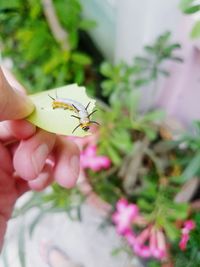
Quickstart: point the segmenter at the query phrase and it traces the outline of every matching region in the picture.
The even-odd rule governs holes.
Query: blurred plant
[[[162,111],[152,110],[145,113],[139,112],[138,106],[140,102],[141,95],[138,89],[145,85],[149,86],[157,81],[160,75],[170,75],[163,64],[168,60],[182,61],[174,53],[175,49],[180,48],[179,44],[169,42],[170,34],[166,33],[157,38],[153,46],[145,46],[146,56],[142,57],[136,57],[132,66],[122,63],[115,66],[105,63],[101,67],[101,73],[107,77],[102,84],[104,94],[108,100],[108,104],[98,101],[99,111],[96,119],[102,123],[93,135],[83,138],[70,138],[78,144],[81,150],[81,165],[80,180],[76,189],[66,190],[54,185],[50,191],[37,195],[37,199],[29,201],[19,212],[25,212],[37,204],[41,210],[41,213],[57,211],[70,211],[77,202],[75,209],[80,214],[79,204],[88,199],[91,195],[106,202],[109,207],[107,211],[108,221],[116,224],[117,231],[127,241],[134,253],[143,258],[156,258],[159,262],[150,262],[151,266],[162,266],[164,259],[169,261],[176,255],[182,253],[178,247],[181,239],[181,228],[186,220],[193,216],[188,201],[181,203],[175,202],[177,193],[181,191],[181,187],[186,181],[199,173],[199,135],[194,136],[190,133],[177,141],[173,141],[173,133],[166,129],[162,122],[164,115]],[[193,232],[197,232],[198,224],[195,222],[197,226],[190,234],[186,251],[190,248]],[[197,250],[197,243],[193,242],[193,249]],[[39,220],[37,217],[34,224],[33,229]],[[197,123],[197,128],[200,132],[200,123]],[[187,234],[183,242],[186,246]],[[198,155],[193,158],[194,152]],[[81,196],[77,198],[77,193]]]
[[[200,160],[200,122],[198,121],[194,121],[193,124],[193,129],[192,133],[187,132],[177,141],[176,142],[181,148],[182,146],[182,150],[180,150],[179,160],[183,170],[184,170],[181,175],[182,177],[182,182],[185,182],[192,178],[196,176],[199,177],[200,173],[200,168],[199,164]]]
[[[187,266],[187,267],[200,266],[200,248],[199,244],[200,224],[200,214],[198,213],[194,215],[193,219],[196,226],[195,229],[190,232],[190,238],[189,238],[187,246],[185,250],[180,250],[176,249],[178,248],[177,244],[174,244],[173,249],[172,259],[174,259],[174,267],[178,267]]]
[[[57,184],[53,184],[46,192],[33,192],[28,200],[22,205],[14,210],[13,219],[20,216],[20,221],[21,223],[19,231],[17,233],[17,247],[18,257],[20,262],[20,266],[25,267],[27,266],[26,248],[26,240],[27,236],[32,239],[35,230],[39,223],[50,213],[57,213],[59,212],[66,213],[67,217],[73,220],[82,220],[81,207],[85,201],[85,197],[78,188],[74,188],[69,190],[63,188]],[[5,267],[9,266],[7,254],[8,254],[7,243],[5,240],[4,248],[2,252],[2,257]],[[25,217],[32,208],[34,211],[32,214],[30,224],[25,223]]]
[[[199,1],[195,0],[181,0],[180,3],[180,7],[183,13],[189,15],[197,13],[200,11],[200,6]],[[192,29],[191,33],[191,37],[194,38],[199,38],[200,36],[200,21],[197,16],[197,20],[198,19],[195,23]]]
[[[13,67],[17,76],[28,89],[32,92],[60,86],[67,83],[71,83],[75,82],[79,84],[87,83],[86,73],[89,66],[91,66],[92,61],[90,56],[80,50],[79,45],[79,30],[87,30],[94,26],[94,21],[82,19],[81,14],[82,9],[79,0],[71,0],[53,1],[49,0],[35,1],[30,0],[26,1],[18,0],[6,1],[2,0],[0,4],[0,40],[2,53],[4,57],[9,58],[13,61]]]
[[[116,102],[122,102],[126,106],[128,97],[133,89],[146,85],[150,85],[153,81],[155,82],[161,76],[168,76],[169,74],[168,70],[162,65],[167,61],[171,60],[179,62],[182,62],[182,59],[174,54],[174,51],[180,48],[180,44],[171,42],[171,32],[165,32],[164,34],[160,35],[152,45],[148,45],[144,47],[145,55],[141,56],[135,57],[132,65],[122,62],[114,66],[111,64],[106,62],[101,65],[100,71],[106,78],[106,80],[102,82],[103,94],[109,97],[112,104]]]

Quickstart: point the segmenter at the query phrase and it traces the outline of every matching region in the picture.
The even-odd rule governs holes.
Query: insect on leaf
[[[95,106],[95,101],[87,96],[84,87],[80,87],[76,84],[73,84],[62,87],[53,89],[35,94],[29,96],[35,105],[35,109],[33,113],[27,117],[27,120],[40,128],[53,133],[64,135],[70,135],[82,137],[88,134],[81,129],[81,127],[77,128],[77,130],[72,133],[75,127],[79,125],[79,120],[71,116],[72,115],[80,116],[73,111],[60,108],[52,109],[52,101],[53,101],[50,97],[54,98],[58,97],[59,98],[66,98],[74,100],[80,103],[85,107],[90,103],[88,109],[87,108],[88,113],[91,113]]]

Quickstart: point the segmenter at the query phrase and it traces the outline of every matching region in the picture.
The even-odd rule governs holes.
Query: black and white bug
[[[90,102],[88,103],[86,107],[84,107],[84,105],[75,100],[70,99],[66,98],[57,98],[59,97],[53,98],[53,97],[49,95],[49,97],[53,100],[52,105],[52,109],[61,108],[65,110],[70,110],[76,113],[79,116],[74,115],[70,115],[73,117],[78,119],[79,120],[79,124],[76,126],[72,132],[73,133],[79,127],[81,127],[84,131],[88,131],[90,129],[90,125],[93,123],[100,125],[99,124],[99,123],[95,121],[90,120],[90,116],[98,110],[95,110],[90,113],[88,113],[88,110],[87,110],[90,104]]]

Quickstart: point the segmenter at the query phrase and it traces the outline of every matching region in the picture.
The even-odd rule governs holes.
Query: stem
[[[69,51],[70,49],[69,41],[68,38],[68,34],[61,25],[56,14],[56,13],[52,0],[41,0],[41,1],[43,8],[43,9],[47,22],[55,40],[60,44],[63,51]]]

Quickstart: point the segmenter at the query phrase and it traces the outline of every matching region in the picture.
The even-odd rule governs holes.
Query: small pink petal
[[[193,230],[194,229],[196,225],[194,221],[192,220],[187,220],[189,221],[185,221],[184,226],[184,228],[187,228],[189,230]]]
[[[143,245],[147,240],[149,237],[150,231],[149,226],[148,228],[144,229],[137,238],[137,242],[139,245]]]
[[[135,234],[130,230],[127,230],[127,231],[124,236],[125,236],[126,239],[128,243],[132,246],[133,246],[137,243]]]
[[[151,253],[149,247],[145,246],[141,249],[140,255],[142,256],[140,257],[147,258],[151,257]]]
[[[117,202],[116,207],[118,211],[122,211],[124,208],[128,206],[128,201],[125,199],[121,199]]]
[[[143,258],[147,258],[151,257],[151,252],[149,247],[147,246],[140,246],[142,247],[137,247],[135,253],[136,251],[137,255]]]
[[[166,257],[167,253],[167,248],[165,236],[162,230],[157,230],[156,234],[157,238],[157,245],[159,252],[159,258],[162,259]]]
[[[126,231],[130,229],[135,217],[137,216],[138,212],[138,208],[136,205],[132,204],[128,204],[128,201],[124,199],[120,199],[117,203],[116,206],[117,210],[116,211],[113,215],[112,217],[113,221],[116,225],[116,228],[118,233],[123,235]]]
[[[96,155],[97,147],[93,145],[88,146],[84,151],[83,150],[84,156],[89,157],[95,157]]]
[[[188,239],[189,241],[189,234],[185,234],[183,235],[182,236],[181,241],[179,243],[179,247],[181,250],[185,250],[187,245]]]

